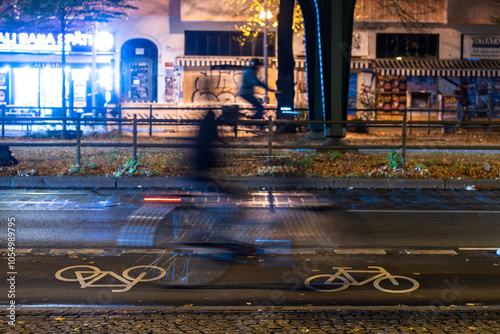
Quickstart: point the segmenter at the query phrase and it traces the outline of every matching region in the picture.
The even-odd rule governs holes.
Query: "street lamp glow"
[[[267,14],[266,16],[266,11],[262,10],[261,12],[260,10],[260,19],[264,20],[265,19],[271,19],[273,16],[271,11],[269,10],[268,9]]]
[[[97,50],[102,52],[109,51],[113,48],[114,44],[114,38],[112,34],[106,31],[101,31],[95,35],[95,46]]]
[[[266,22],[263,23],[264,27],[263,46],[264,69],[264,83],[267,87],[268,81],[268,66],[267,62],[268,54],[268,42],[267,38],[268,30],[268,20],[272,18],[272,12],[268,8],[267,1],[269,0],[264,0],[264,7],[260,14],[260,18]],[[269,103],[269,99],[267,90],[268,89],[264,88],[263,103]]]

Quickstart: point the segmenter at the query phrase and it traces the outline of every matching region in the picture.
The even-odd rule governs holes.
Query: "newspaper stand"
[[[439,120],[446,121],[452,121],[459,122],[459,115],[458,111],[459,107],[459,95],[439,95],[438,100],[439,98],[439,109],[441,110],[439,113]],[[454,132],[454,125],[444,124],[442,129],[442,133],[450,133]],[[448,109],[450,111],[444,111]]]

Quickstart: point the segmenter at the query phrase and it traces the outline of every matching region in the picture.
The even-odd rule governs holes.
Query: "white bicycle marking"
[[[414,279],[406,276],[392,275],[383,268],[376,266],[369,266],[368,268],[374,270],[354,270],[350,267],[333,267],[333,269],[338,271],[334,274],[324,274],[312,276],[305,280],[305,285],[310,289],[321,292],[336,292],[346,289],[350,286],[358,286],[366,284],[372,281],[375,288],[382,292],[393,293],[404,293],[411,292],[419,288],[419,283]],[[369,274],[375,274],[373,276],[361,281],[356,280],[350,273]],[[412,286],[408,288],[396,289],[402,282],[409,282]],[[380,283],[387,280],[392,284],[390,288],[382,287]]]
[[[148,265],[137,266],[131,267],[122,272],[122,276],[111,271],[101,271],[98,267],[87,265],[81,265],[77,266],[72,266],[64,268],[56,272],[55,277],[59,280],[69,282],[79,282],[81,288],[86,288],[90,287],[99,288],[111,287],[118,288],[124,288],[120,290],[115,288],[112,292],[124,292],[128,291],[139,282],[148,282],[158,280],[166,276],[166,270],[159,267]],[[117,284],[95,284],[100,280],[108,275],[122,283]],[[71,271],[75,274],[75,278],[67,278],[62,276],[62,272]],[[144,270],[135,278],[130,276],[131,271],[142,268]],[[153,278],[143,278],[149,273],[153,273]]]

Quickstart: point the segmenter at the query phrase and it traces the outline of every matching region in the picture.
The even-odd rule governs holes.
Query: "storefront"
[[[68,108],[83,108],[92,106],[92,82],[95,82],[94,94],[100,91],[108,101],[114,89],[114,36],[106,31],[96,34],[95,52],[93,56],[93,34],[76,31],[65,35],[66,65],[63,70],[61,46],[62,42],[62,34],[46,32],[30,32],[20,33],[0,32],[0,103],[28,108],[62,108],[62,82],[64,69],[66,76],[65,88],[66,94],[65,99]],[[53,111],[49,109],[45,109],[37,115],[53,115]],[[95,67],[95,77],[91,74]]]
[[[500,61],[461,60],[451,61],[414,61],[392,60],[376,60],[373,65],[377,84],[375,92],[376,98],[376,108],[382,110],[378,112],[378,116],[398,115],[405,110],[426,109],[437,110],[443,107],[442,97],[458,96],[458,86],[466,83],[468,100],[467,109],[477,110],[476,114],[471,114],[472,117],[478,117],[485,116],[488,111],[492,111],[492,117],[500,118]],[[438,117],[438,112],[430,112],[431,117]],[[416,111],[414,116],[422,116],[427,113],[420,114]],[[459,100],[457,106],[462,107]]]

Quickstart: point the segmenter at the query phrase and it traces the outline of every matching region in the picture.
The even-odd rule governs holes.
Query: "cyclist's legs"
[[[256,113],[250,118],[255,119],[263,119],[263,111],[264,109],[262,105],[258,99],[252,94],[245,94],[240,96],[250,103],[256,108]],[[259,129],[263,129],[263,125],[259,125]]]

